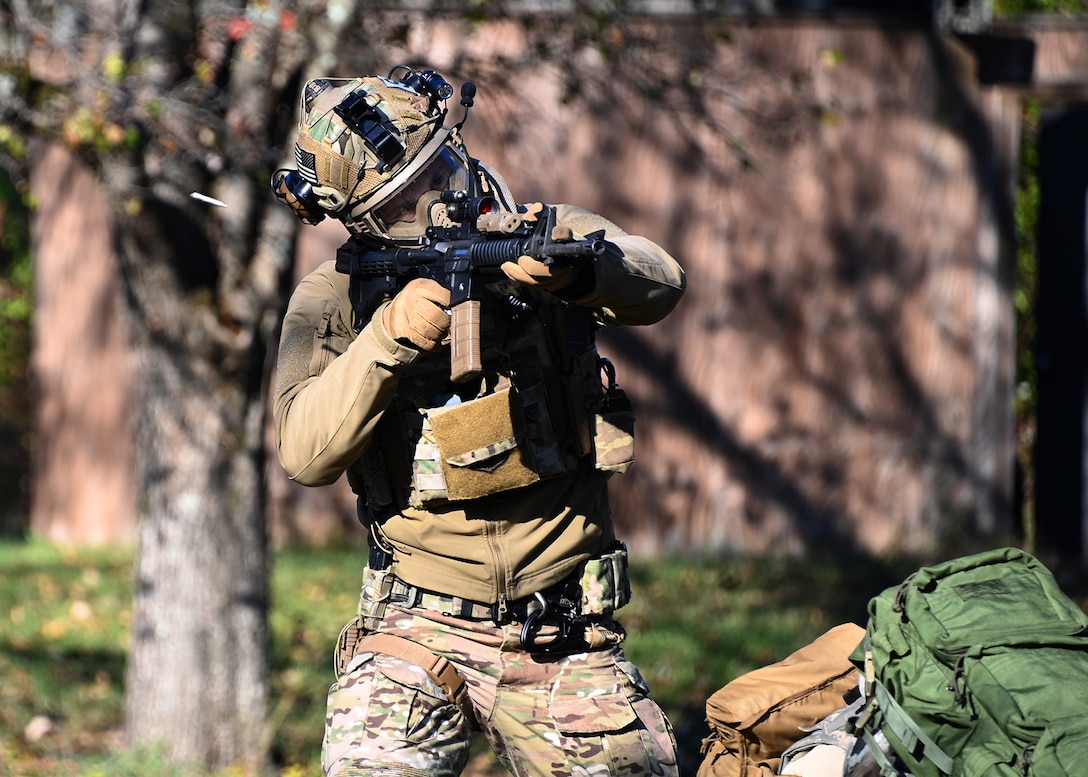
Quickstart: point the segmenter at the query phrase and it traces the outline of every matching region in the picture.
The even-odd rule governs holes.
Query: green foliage
[[[8,176],[0,168],[0,396],[4,396],[24,378],[28,353],[28,327],[30,323],[33,304],[33,277],[29,241],[29,209],[26,201]]]
[[[835,568],[819,564],[800,568],[790,560],[735,559],[724,562],[712,558],[655,564],[636,564],[633,573],[634,600],[623,612],[623,621],[631,634],[628,650],[655,689],[675,708],[690,704],[701,705],[723,680],[783,657],[786,646],[798,647],[839,622],[864,620],[870,585],[886,576],[877,566]],[[853,580],[859,573],[869,585],[855,586]]]
[[[272,607],[269,618],[272,635],[273,700],[270,718],[276,732],[275,746],[288,765],[315,764],[319,759],[319,745],[325,717],[325,693],[333,680],[332,647],[339,630],[355,614],[364,558],[357,549],[332,549],[321,551],[285,551],[276,556],[272,578]]]
[[[1088,13],[1088,0],[994,0],[993,9],[995,17],[1004,18],[1021,15],[1045,13],[1069,15],[1082,15]]]
[[[1037,376],[1035,363],[1036,351],[1036,304],[1037,284],[1036,231],[1039,207],[1039,198],[1037,133],[1042,106],[1040,100],[1026,99],[1023,104],[1019,178],[1015,207],[1015,222],[1017,243],[1015,283],[1013,293],[1016,324],[1016,385],[1014,399],[1016,422],[1015,441],[1021,488],[1019,509],[1026,546],[1031,551],[1035,540],[1033,451],[1036,437]],[[1046,14],[1071,17],[1088,15],[1088,0],[995,0],[993,6],[994,16],[999,19],[1027,15]]]
[[[26,140],[9,125],[0,125],[0,149],[10,155],[12,158],[21,160],[25,158],[27,153],[27,149]]]
[[[1040,204],[1038,134],[1042,105],[1039,100],[1025,100],[1023,108],[1018,189],[1014,209],[1017,246],[1014,292],[1016,335],[1016,386],[1014,400],[1016,427],[1016,454],[1023,485],[1021,510],[1024,534],[1029,550],[1033,547],[1035,534],[1034,513],[1034,477],[1033,454],[1036,435],[1036,411],[1038,399],[1038,385],[1036,363],[1036,309],[1038,278],[1036,234]]]
[[[60,765],[67,759],[100,751],[106,742],[116,742],[121,719],[121,686],[130,607],[128,556],[117,552],[66,553],[38,541],[24,544],[0,543],[0,670],[4,682],[0,692],[0,773],[31,777],[75,773]]]
[[[29,232],[29,209],[27,200],[4,170],[0,167],[0,530],[9,531],[25,519],[27,500],[27,480],[29,469],[29,440],[31,432],[31,419],[28,383],[34,291]],[[13,153],[18,151],[17,145],[10,137],[7,141],[0,126],[0,146]]]
[[[197,766],[178,765],[167,762],[159,748],[142,748],[129,751],[119,750],[99,755],[94,755],[80,761],[77,773],[85,777],[146,777],[151,774],[157,777],[202,777],[205,770]]]
[[[0,542],[0,677],[0,773],[14,777],[92,777],[154,774],[169,777],[197,777],[199,772],[166,765],[155,752],[128,753],[120,748],[123,719],[123,676],[131,611],[131,552],[115,550],[67,552],[41,542]],[[635,559],[634,600],[621,614],[629,633],[626,652],[638,664],[675,726],[687,764],[697,763],[705,726],[705,700],[712,692],[740,673],[780,659],[838,622],[863,620],[867,598],[902,578],[901,571],[875,565],[836,567],[826,563],[797,564],[789,561],[672,559],[654,562]],[[287,550],[275,555],[271,614],[273,690],[270,724],[278,777],[317,777],[326,692],[332,680],[331,649],[342,624],[354,613],[363,557],[357,549]],[[480,740],[466,777],[502,773]],[[241,777],[226,770],[214,777]]]

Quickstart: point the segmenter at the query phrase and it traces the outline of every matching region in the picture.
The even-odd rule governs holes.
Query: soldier
[[[516,775],[676,775],[675,739],[670,725],[620,646],[625,633],[612,615],[630,599],[626,549],[615,537],[606,484],[633,459],[632,416],[594,344],[594,332],[603,325],[648,325],[668,315],[683,293],[686,276],[663,249],[580,207],[518,206],[500,175],[467,153],[457,125],[445,125],[450,86],[439,74],[398,66],[386,78],[318,79],[305,84],[295,154],[298,168],[276,171],[272,190],[307,224],[333,215],[351,234],[337,256],[299,282],[282,327],[274,410],[278,456],[290,479],[311,486],[330,484],[346,473],[371,538],[358,612],[337,642],[337,680],[330,690],[322,760],[327,775],[459,775],[467,763],[473,728],[481,730],[502,764]],[[398,257],[429,246],[460,218],[466,202],[499,217],[503,230],[554,214],[550,239],[594,246],[581,260],[560,262],[528,254],[507,259],[485,281],[471,325],[479,346],[480,367],[451,380],[451,285],[421,272],[363,278],[346,259],[375,251]],[[475,87],[461,89],[466,116]]]

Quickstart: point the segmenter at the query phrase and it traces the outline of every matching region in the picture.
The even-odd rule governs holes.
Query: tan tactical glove
[[[554,292],[570,286],[578,276],[578,268],[569,266],[548,265],[529,256],[521,256],[516,264],[512,262],[506,262],[501,265],[501,269],[511,280],[531,286],[535,286],[549,292]]]
[[[416,278],[409,282],[393,298],[383,311],[383,323],[390,336],[395,340],[406,341],[420,350],[435,351],[441,346],[449,331],[451,319],[447,310],[451,299],[450,291],[435,281],[427,278]]]
[[[530,286],[534,286],[549,292],[554,292],[570,286],[579,276],[578,268],[570,266],[549,265],[529,256],[521,256],[516,263],[512,262],[504,262],[499,268],[512,280]],[[525,221],[535,221],[545,207],[542,203],[536,202],[519,207],[519,211],[522,215]],[[557,242],[569,241],[575,238],[570,228],[557,223],[552,232],[551,239]]]

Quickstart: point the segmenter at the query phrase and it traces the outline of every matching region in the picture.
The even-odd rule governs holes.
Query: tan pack
[[[864,637],[864,628],[849,623],[837,626],[780,662],[752,671],[733,680],[709,697],[706,707],[711,734],[703,743],[704,758],[696,777],[762,777],[776,774],[782,754],[789,746],[807,734],[806,730],[847,704],[845,696],[858,687],[858,671],[848,658]]]

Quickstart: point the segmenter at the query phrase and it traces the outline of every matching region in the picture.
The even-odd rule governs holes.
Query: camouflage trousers
[[[328,777],[361,777],[365,775],[456,777],[466,767],[474,725],[479,727],[502,764],[516,777],[617,777],[678,774],[675,739],[672,728],[651,695],[638,669],[626,659],[618,643],[584,653],[553,657],[531,656],[520,647],[520,623],[499,627],[490,622],[467,621],[426,610],[407,610],[390,605],[378,630],[407,637],[451,661],[465,682],[475,720],[470,720],[423,669],[395,656],[365,652],[355,655],[329,692],[322,767]]]

